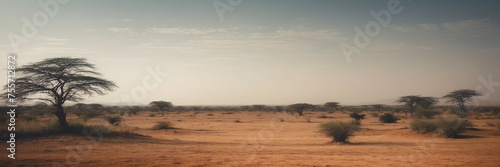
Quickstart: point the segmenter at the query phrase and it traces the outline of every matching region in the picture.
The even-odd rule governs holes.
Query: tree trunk
[[[66,118],[66,113],[65,113],[63,108],[61,104],[56,104],[56,115],[58,118],[60,125],[64,131],[65,130],[66,130],[68,126],[68,124]]]
[[[298,111],[300,117],[301,115],[302,117],[303,111]]]

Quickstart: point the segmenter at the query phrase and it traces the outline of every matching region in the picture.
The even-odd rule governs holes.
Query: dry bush
[[[415,121],[411,123],[411,128],[412,130],[420,133],[435,132],[439,133],[444,136],[448,138],[453,138],[458,137],[458,134],[465,132],[467,128],[474,126],[467,120],[453,119],[452,120],[448,119],[440,119],[438,120],[415,120]]]
[[[396,120],[400,120],[397,117],[390,113],[385,113],[385,114],[379,117],[379,120],[384,123],[395,123],[398,121]]]
[[[416,118],[420,118],[418,119],[423,118],[431,119],[436,115],[442,114],[440,112],[432,110],[418,110],[414,113],[414,117]]]
[[[438,127],[438,125],[436,121],[416,120],[410,124],[411,131],[412,130],[419,133],[423,133],[434,132]]]
[[[358,130],[359,130],[359,128],[356,124],[338,121],[330,121],[332,122],[328,122],[320,124],[320,130],[319,132],[323,133],[327,136],[332,137],[332,142],[348,142],[348,139],[353,136],[354,132]]]
[[[114,126],[116,126],[120,124],[122,122],[123,118],[119,116],[106,116],[108,117],[104,117],[104,121],[105,120],[109,123]]]
[[[160,122],[156,122],[156,124],[151,128],[154,130],[169,129],[173,129],[173,124],[171,122],[167,121],[158,121]]]

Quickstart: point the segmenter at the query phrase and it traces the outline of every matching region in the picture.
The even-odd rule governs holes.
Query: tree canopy
[[[412,117],[414,112],[417,108],[419,106],[426,109],[434,105],[438,102],[437,98],[433,97],[422,97],[418,95],[412,95],[408,96],[402,96],[395,102],[402,103],[409,108],[409,111]]]
[[[163,117],[164,115],[163,111],[167,111],[173,106],[172,103],[164,101],[153,101],[148,104],[159,109],[162,115]]]
[[[297,112],[301,117],[303,115],[303,111],[307,109],[312,107],[312,105],[307,103],[297,103],[295,104],[294,104],[287,106],[287,111],[293,112]]]
[[[483,95],[479,92],[475,90],[467,89],[459,89],[461,90],[456,90],[451,92],[444,96],[442,97],[448,99],[447,103],[448,102],[451,103],[455,103],[458,105],[459,109],[459,113],[456,113],[459,115],[463,117],[465,117],[467,116],[465,104],[467,101],[471,100],[471,98],[476,96],[480,96]]]
[[[117,87],[115,83],[100,77],[102,75],[94,70],[96,70],[95,65],[87,62],[86,58],[77,58],[63,57],[61,58],[50,58],[34,63],[29,64],[16,69],[17,78],[16,81],[16,90],[15,95],[17,100],[23,101],[28,100],[39,100],[51,103],[54,107],[54,113],[59,119],[59,123],[63,128],[67,128],[66,115],[62,106],[67,101],[72,101],[77,102],[83,100],[84,96],[91,96],[97,94],[102,95],[112,90]],[[7,89],[7,85],[3,87]]]

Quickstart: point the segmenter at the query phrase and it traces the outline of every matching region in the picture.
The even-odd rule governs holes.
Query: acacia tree
[[[438,98],[434,97],[430,97],[430,96],[428,97],[422,97],[418,103],[422,108],[427,109],[438,103]]]
[[[416,110],[418,102],[421,101],[421,97],[417,95],[411,95],[409,96],[403,96],[396,100],[397,103],[404,103],[404,105],[408,107],[411,115],[413,118],[413,112]]]
[[[326,107],[330,109],[337,110],[340,106],[339,102],[327,102],[323,105]]]
[[[444,96],[442,97],[448,99],[448,102],[457,104],[459,108],[459,112],[457,114],[461,116],[461,117],[465,117],[467,116],[465,103],[470,100],[471,100],[471,98],[476,96],[480,96],[483,95],[479,92],[475,90],[467,89],[459,89],[461,90],[456,90],[451,92]]]
[[[437,98],[433,97],[423,97],[416,95],[411,95],[409,96],[404,96],[399,98],[396,102],[400,103],[404,103],[404,105],[408,107],[411,115],[413,118],[413,113],[417,108],[419,106],[425,109],[429,108],[434,105],[438,102]]]
[[[158,108],[162,115],[163,117],[164,115],[163,111],[169,111],[172,106],[173,106],[170,102],[162,101],[153,101],[148,104],[154,107]]]
[[[287,110],[293,113],[293,112],[297,112],[301,117],[303,115],[303,111],[307,109],[312,107],[312,105],[311,104],[303,103],[297,103],[295,104],[294,104],[287,106]]]
[[[86,58],[77,58],[64,57],[60,58],[49,58],[39,62],[29,64],[16,69],[17,74],[15,95],[17,100],[21,101],[32,100],[39,100],[49,102],[53,107],[53,112],[58,118],[60,126],[66,131],[68,124],[66,118],[66,114],[62,105],[67,101],[72,101],[77,102],[83,100],[83,96],[102,95],[112,90],[117,87],[114,82],[101,78],[101,74],[95,71],[96,69],[95,65],[87,62]],[[3,89],[7,89],[7,85],[5,85]]]

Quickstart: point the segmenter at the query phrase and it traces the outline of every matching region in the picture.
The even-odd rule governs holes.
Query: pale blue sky
[[[341,42],[352,44],[356,34],[354,27],[364,28],[367,23],[374,20],[369,11],[387,10],[388,1],[352,1],[244,0],[222,15],[224,21],[218,16],[212,0],[200,1],[191,0],[173,1],[113,1],[73,0],[59,7],[59,11],[42,27],[37,27],[38,33],[19,46],[19,65],[54,57],[86,57],[92,63],[96,64],[105,77],[117,83],[119,88],[108,95],[89,98],[86,102],[146,104],[154,100],[166,100],[178,105],[245,105],[256,104],[281,105],[302,102],[318,104],[334,100],[346,105],[382,103],[390,104],[400,96],[415,94],[440,97],[453,90],[462,88],[475,89],[481,84],[477,77],[487,78],[491,74],[494,81],[500,82],[500,7],[500,1],[400,1],[402,13],[392,14],[389,26],[380,28],[380,33],[370,38],[371,42],[357,54],[351,55],[351,62],[347,61],[339,46]],[[7,34],[12,33],[22,36],[24,17],[31,22],[35,13],[44,11],[37,1],[0,0],[0,55],[6,55],[14,51]],[[151,87],[143,86],[143,79],[149,76],[147,68],[157,68],[169,74],[158,83],[152,78],[149,83],[159,85]],[[480,91],[491,94],[480,102],[500,101],[500,86],[491,92],[483,86]],[[142,95],[134,98],[124,98],[134,93]],[[140,89],[146,90],[145,94],[137,93]],[[225,4],[230,4],[225,0],[219,0]],[[7,76],[0,76],[5,81]],[[0,62],[6,64],[5,59]]]

